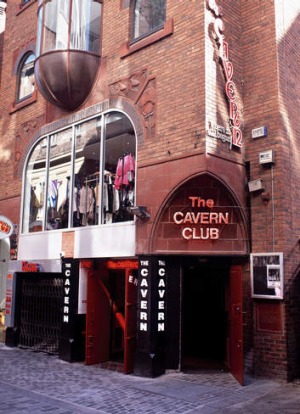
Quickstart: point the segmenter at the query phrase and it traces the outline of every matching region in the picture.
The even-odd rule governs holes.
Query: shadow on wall
[[[298,267],[296,275],[288,286],[286,290],[286,300],[288,304],[286,318],[289,323],[290,327],[287,331],[288,339],[287,337],[288,349],[288,380],[291,381],[300,378],[300,299],[300,271]]]

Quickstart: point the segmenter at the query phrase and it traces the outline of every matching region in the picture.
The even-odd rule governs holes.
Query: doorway
[[[125,307],[125,270],[111,270],[109,273],[109,289],[111,305],[110,328],[109,359],[110,361],[123,363],[124,355],[124,329]]]
[[[86,354],[85,363],[88,365],[101,363],[107,368],[120,370],[125,373],[129,373],[133,371],[135,348],[136,348],[137,292],[137,261],[109,261],[105,263],[100,263],[98,269],[90,269],[88,273],[87,296],[86,333]]]
[[[223,369],[227,368],[228,337],[229,333],[228,320],[228,299],[229,267],[216,267],[206,264],[199,265],[187,266],[183,269],[182,288],[182,328],[181,333],[182,353],[181,366],[183,371],[187,370],[204,369]]]

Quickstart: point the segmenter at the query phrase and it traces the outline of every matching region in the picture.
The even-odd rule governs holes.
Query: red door
[[[94,270],[90,269],[88,273],[87,294],[86,333],[86,364],[96,364],[110,360],[110,356],[111,322],[112,319],[123,332],[124,358],[124,373],[129,373],[133,372],[134,364],[134,358],[136,346],[137,301],[137,263],[133,262],[134,269],[128,266],[122,269],[122,265],[125,266],[122,262],[116,262],[116,264],[109,262],[108,269]],[[118,309],[107,287],[103,281],[109,279],[109,275],[110,269],[117,269],[123,271],[125,279],[125,317]]]
[[[125,321],[124,344],[124,372],[129,373],[133,372],[134,364],[134,359],[136,347],[136,335],[137,313],[137,269],[126,269],[126,273],[125,292]]]
[[[95,364],[107,361],[109,358],[110,324],[110,318],[111,312],[109,296],[106,288],[101,279],[101,272],[90,269],[88,272],[87,291],[87,303],[86,326],[86,354],[85,363],[88,365]]]
[[[230,270],[230,274],[229,313],[230,335],[230,361],[231,373],[242,386],[244,383],[244,369],[243,346],[243,335],[242,290],[242,266],[232,266]]]

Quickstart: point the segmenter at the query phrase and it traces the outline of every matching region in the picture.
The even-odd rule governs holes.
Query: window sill
[[[24,11],[26,9],[31,5],[37,1],[35,0],[29,0],[28,2],[24,3],[20,2],[20,5],[18,7],[17,14],[16,12],[17,15]]]
[[[35,90],[31,96],[23,100],[18,102],[14,102],[11,106],[9,110],[9,112],[10,114],[15,112],[37,101],[37,91]]]
[[[165,37],[170,35],[173,34],[174,28],[174,26],[173,19],[168,19],[170,20],[167,20],[163,28],[154,33],[153,33],[146,37],[136,42],[131,44],[127,42],[122,45],[120,49],[120,54],[121,58],[123,58],[144,48],[160,40]]]

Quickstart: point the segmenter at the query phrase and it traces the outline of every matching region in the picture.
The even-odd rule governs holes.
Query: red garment
[[[115,179],[114,181],[114,185],[115,189],[119,190],[123,184],[124,185],[126,186],[133,182],[135,175],[135,159],[133,155],[129,153],[123,157],[119,158],[117,166]]]

